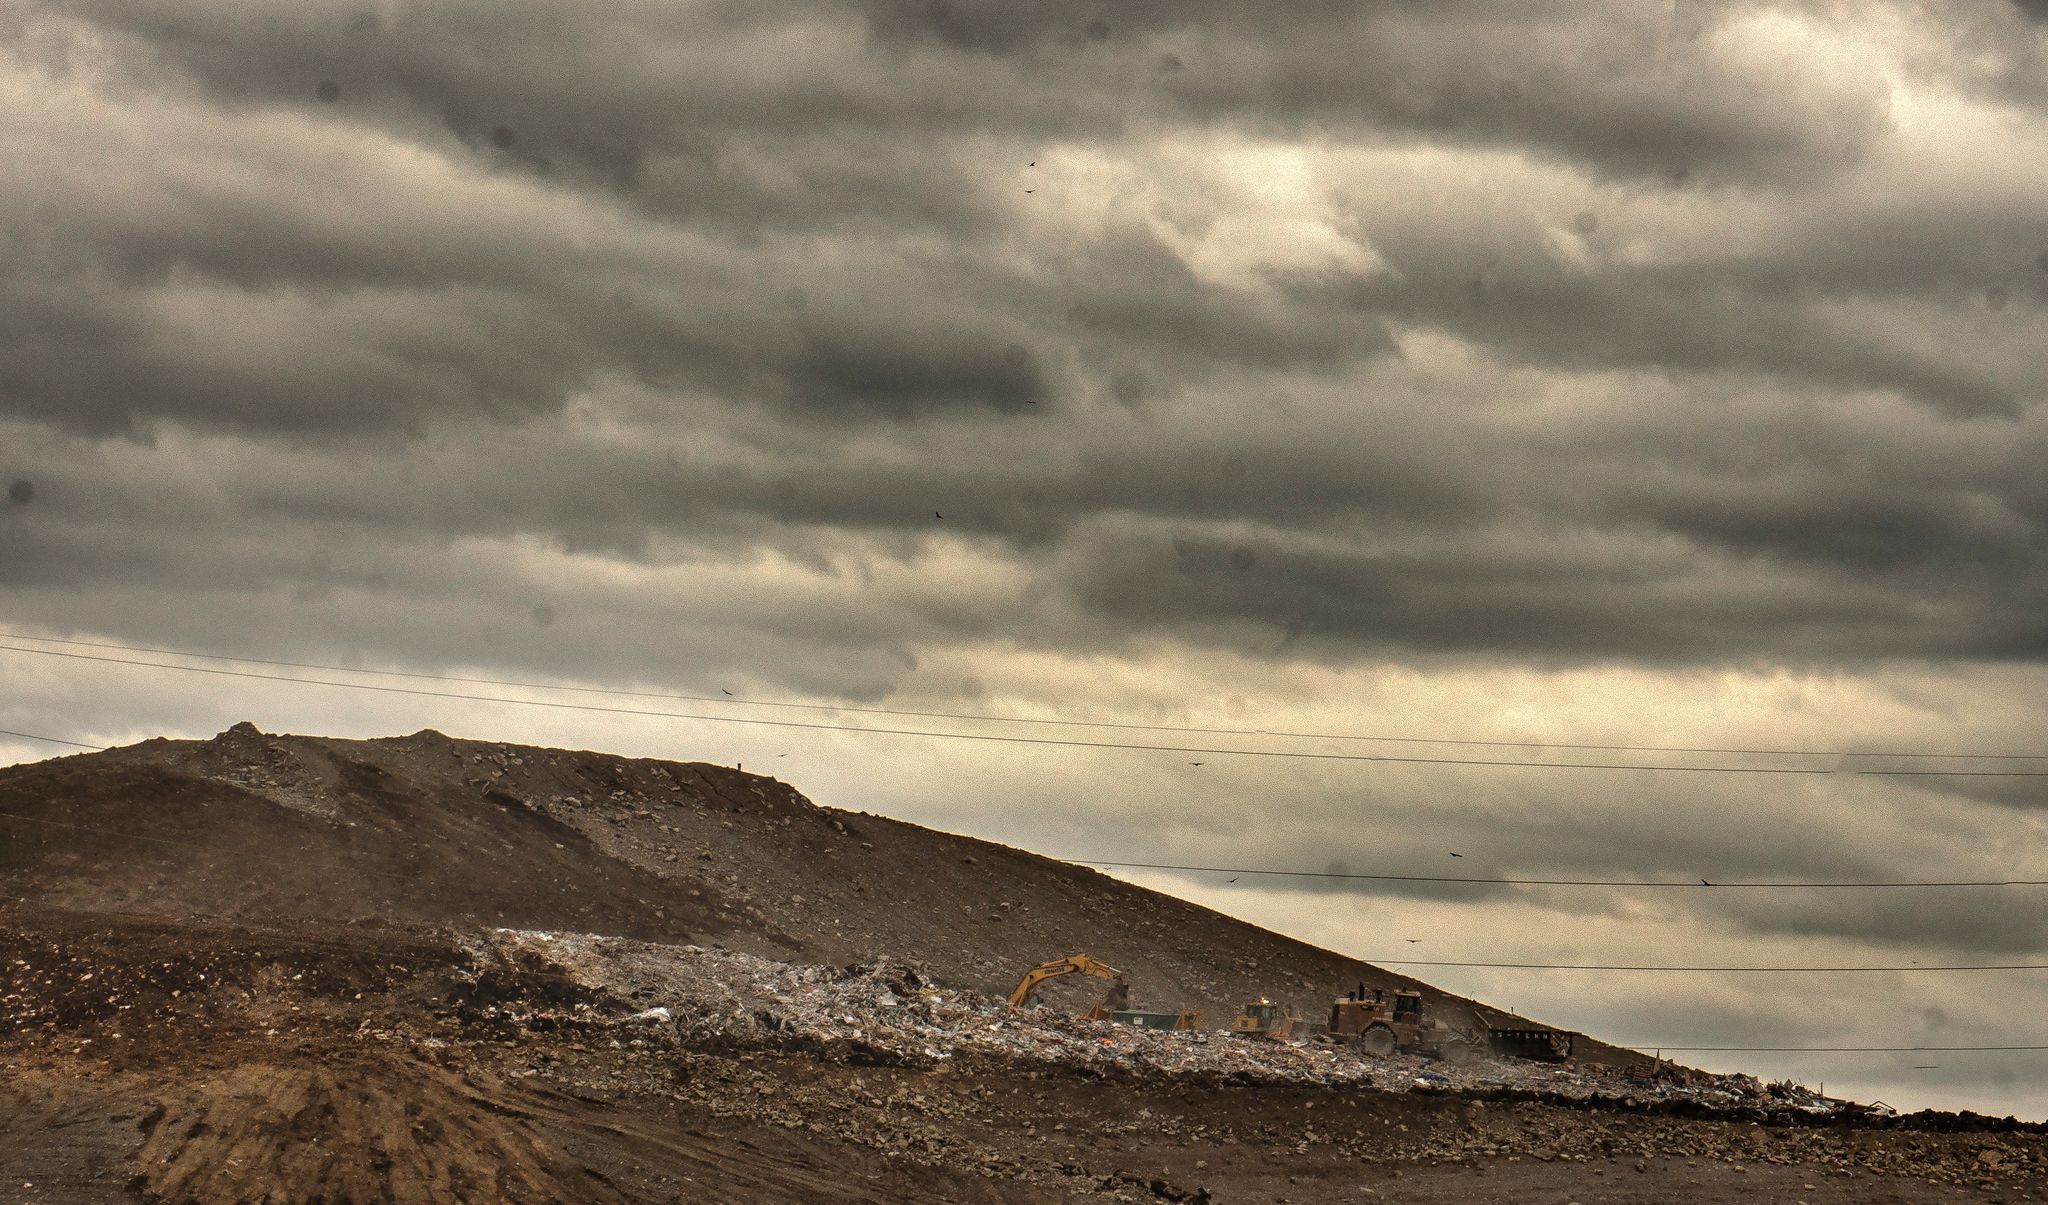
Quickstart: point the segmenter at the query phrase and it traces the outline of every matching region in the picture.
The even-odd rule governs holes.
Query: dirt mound
[[[350,936],[131,916],[91,916],[0,903],[0,986],[18,1023],[0,1029],[0,1201],[95,1202],[461,1201],[1118,1202],[1661,1200],[1943,1201],[2037,1196],[2048,1188],[2042,1126],[1963,1116],[1810,1115],[1785,1102],[1694,1114],[1651,1099],[1602,1094],[1525,1099],[1473,1087],[1404,1085],[1400,1059],[1346,1079],[1286,1065],[1284,1051],[1234,1058],[1223,1036],[1139,1032],[1085,1021],[1014,1014],[990,998],[932,990],[906,968],[811,967],[584,934],[449,933],[370,928]],[[823,1035],[833,1025],[874,1026],[885,1012],[894,1034]]]
[[[371,742],[268,735],[242,724],[207,742],[160,742],[0,770],[0,837],[11,849],[15,873],[51,903],[74,908],[346,922],[364,920],[608,933],[655,941],[715,943],[766,957],[823,963],[917,960],[940,980],[1000,995],[1035,961],[1084,951],[1128,972],[1138,1008],[1195,1008],[1208,1028],[1223,1025],[1243,1000],[1265,995],[1319,1018],[1334,995],[1353,985],[1420,988],[1447,1021],[1469,1019],[1468,1002],[1399,976],[1076,866],[883,818],[815,806],[787,783],[734,768],[455,740],[431,731]],[[1058,1007],[1083,1010],[1103,991],[1098,980],[1051,981],[1043,997]],[[1582,1040],[1582,1057],[1631,1058]]]
[[[167,1201],[327,1200],[408,1203],[495,1199],[609,1202],[625,1200],[615,1186],[523,1128],[500,1125],[500,1119],[533,1120],[532,1111],[509,1105],[476,1082],[405,1057],[381,1054],[339,1065],[249,1062],[150,1107],[139,1123],[146,1136],[138,1155],[147,1191]]]
[[[0,810],[13,818],[0,913],[0,1202],[563,1201],[1011,1202],[1718,1201],[1950,1201],[2048,1193],[2048,1127],[1965,1115],[1895,1116],[1769,1089],[1743,1077],[1675,1089],[1616,1066],[1483,1063],[1453,1067],[1335,1047],[1254,1045],[1211,1031],[1148,1031],[1007,1006],[1001,996],[1023,961],[1080,944],[1134,971],[1142,1001],[1292,977],[1389,981],[1332,955],[1077,869],[903,825],[813,807],[780,783],[719,769],[415,738],[363,743],[268,737],[244,729],[212,742],[152,745],[0,773]],[[857,950],[923,951],[925,962],[853,956]]]

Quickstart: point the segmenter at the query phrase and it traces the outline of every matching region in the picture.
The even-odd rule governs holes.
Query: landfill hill
[[[1277,993],[1313,1015],[1344,984],[1409,981],[1091,871],[877,817],[815,807],[782,782],[732,769],[461,741],[430,732],[376,742],[271,736],[243,724],[208,742],[160,742],[0,770],[0,1202],[1036,1202],[1699,1201],[1920,1202],[2040,1198],[2048,1192],[2048,1126],[1965,1114],[1898,1114],[1752,1078],[1640,1067],[1629,1054],[1585,1040],[1565,1065],[1493,1057],[1456,1065],[1329,1044],[1252,1042],[1216,1030],[1243,995]],[[1057,981],[1039,1010],[1009,1009],[1002,996],[1028,962],[1083,950],[1131,971],[1139,1005],[1203,1009],[1204,1029],[1159,1032],[1081,1018],[1103,984]],[[1440,1012],[1466,1003],[1430,992]]]
[[[452,739],[432,730],[378,741],[267,735],[244,723],[208,741],[163,740],[0,770],[0,810],[77,827],[12,823],[13,845],[34,855],[16,871],[44,902],[69,908],[340,923],[375,921],[598,932],[662,942],[711,944],[780,960],[836,964],[895,959],[921,963],[935,980],[1004,995],[1033,963],[1084,952],[1128,973],[1135,1008],[1196,1010],[1205,1026],[1222,1027],[1244,1001],[1264,995],[1321,1018],[1331,998],[1355,985],[1422,990],[1429,1011],[1466,1023],[1471,1003],[1415,981],[1076,865],[883,817],[816,806],[786,782],[735,768]],[[1103,982],[1078,976],[1049,982],[1040,995],[1050,1004],[1082,1011],[1104,994]],[[1582,1058],[1624,1056],[1586,1040]]]

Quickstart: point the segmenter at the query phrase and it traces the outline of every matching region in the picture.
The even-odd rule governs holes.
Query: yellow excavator
[[[1072,974],[1082,974],[1114,981],[1104,1000],[1083,1015],[1086,1019],[1159,1030],[1190,1030],[1196,1028],[1200,1019],[1193,1011],[1182,1009],[1172,1013],[1158,1013],[1133,1010],[1130,1005],[1130,989],[1125,973],[1082,953],[1040,964],[1030,969],[1007,999],[1012,1007],[1036,1007],[1036,988],[1047,979]]]
[[[1129,1010],[1130,988],[1124,972],[1084,954],[1077,954],[1037,965],[1029,970],[1008,997],[1008,1003],[1014,1007],[1033,1007],[1037,1005],[1036,989],[1044,980],[1071,974],[1081,974],[1113,981],[1113,985],[1103,1001],[1085,1015],[1092,1020],[1109,1020],[1115,1012]]]

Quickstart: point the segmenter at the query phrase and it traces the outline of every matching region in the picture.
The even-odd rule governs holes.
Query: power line
[[[1207,747],[858,726],[817,722],[699,714],[546,700],[508,698],[458,692],[259,673],[201,666],[177,665],[47,649],[0,645],[0,651],[223,677],[527,707],[756,726],[1042,746],[1306,760],[1564,769],[1790,775],[1882,775],[1917,772],[1799,767],[1774,767],[1524,761]],[[1958,776],[2048,777],[2048,770],[2038,771],[1941,771]]]
[[[1931,971],[1947,972],[2044,970],[2048,964],[1856,967],[1662,966],[1458,962],[1427,960],[1364,959],[1378,965],[1513,969],[1754,973],[1843,973]],[[2048,1050],[2048,1045],[1803,1046],[1693,1046],[1646,1042],[1609,1042],[1619,1048],[1679,1053],[1880,1053],[2035,1052]],[[151,836],[0,810],[0,818],[166,846],[224,853],[217,844]],[[1293,871],[1239,871],[1249,873],[1450,882],[1510,882],[1558,885],[1644,886],[1685,886],[1689,884],[1629,881],[1476,879],[1432,876],[1332,875]],[[2021,885],[2021,880],[2002,883],[1978,882],[1930,883],[1838,883],[1724,884],[1728,886],[1840,887]],[[388,957],[393,952],[382,948],[320,941],[279,932],[292,944]],[[1,734],[97,750],[106,747],[36,734],[0,730]],[[353,873],[417,884],[420,877],[358,868]],[[1216,870],[1220,868],[1113,862],[1099,864],[1137,868]],[[282,855],[235,850],[236,856],[282,861]],[[556,973],[543,972],[547,977],[569,979]]]
[[[1987,880],[1875,881],[1778,881],[1559,879],[1340,872],[1084,859],[1060,859],[1072,865],[1242,875],[1367,881],[1447,884],[1617,888],[1632,889],[1882,889],[2024,887],[2048,886],[2048,880],[2015,879]],[[109,747],[60,738],[0,729],[0,734],[100,751]]]
[[[2048,1050],[2048,1045],[1809,1046],[1691,1046],[1662,1043],[1612,1041],[1604,1044],[1624,1049],[1679,1053],[1846,1053],[2029,1052]],[[1927,967],[1683,967],[1565,966],[1558,964],[1523,964],[1444,962],[1411,960],[1361,959],[1377,965],[1478,967],[1525,969],[1569,969],[1821,973],[1918,970],[1969,971],[2048,969],[2048,965],[1991,965]],[[161,845],[225,853],[218,844],[158,837],[1,811],[1,818]],[[302,947],[337,949],[352,953],[389,956],[394,952],[386,948],[318,940],[276,929],[270,934]],[[421,877],[357,868],[351,873],[418,884]],[[236,850],[235,856],[260,860],[286,861],[284,854]],[[558,971],[528,972],[567,982],[578,982]]]
[[[1366,962],[1388,966],[1420,966],[1456,968],[1622,972],[1751,973],[1811,974],[1901,972],[1988,972],[2048,970],[2048,963],[2034,964],[1909,965],[1897,966],[1740,966],[1529,963],[1362,958]]]
[[[2048,970],[2048,964],[2006,964],[1871,966],[1668,966],[1604,964],[1550,964],[1392,959],[1364,957],[1358,961],[1379,966],[1422,966],[1460,968],[1661,972],[1783,973],[1788,974],[1900,972],[1970,972]],[[217,844],[151,836],[43,818],[9,811],[0,811],[0,818],[16,820],[161,845],[207,850],[222,849]],[[352,870],[356,873],[416,883],[420,877],[368,870]],[[236,855],[262,858],[267,855],[236,850]]]
[[[2048,1051],[2048,1045],[1960,1045],[1912,1046],[1689,1046],[1654,1043],[1608,1042],[1604,1044],[1632,1050],[1685,1053],[1714,1052],[1878,1053],[1993,1052]]]
[[[1678,889],[1840,889],[1997,887],[2048,886],[2048,880],[1860,881],[1750,881],[1557,879],[1362,873],[1074,859],[1062,859],[1074,865],[1244,875],[1375,881],[1455,884]]]
[[[2048,886],[2048,880],[1844,881],[1738,881],[1553,879],[1339,872],[1077,859],[1061,859],[1072,865],[1226,874],[1369,881],[1455,884],[1663,889],[1870,889],[2013,887]],[[60,738],[0,729],[1,734],[101,751],[109,747]]]
[[[1659,752],[1824,758],[1863,757],[1908,759],[2048,760],[2048,753],[1946,753],[1813,750],[1774,748],[1547,742],[1543,741],[1399,736],[1044,718],[757,699],[543,683],[485,677],[360,668],[323,663],[229,655],[119,643],[29,635],[0,630],[0,639],[20,639],[71,646],[277,667],[535,690],[544,690],[675,701],[981,722],[1238,736],[1507,748],[1536,748],[1624,752]]]
[[[1277,877],[1448,884],[1667,889],[1848,889],[1955,888],[2048,886],[2048,880],[2011,879],[1999,880],[1887,881],[1742,881],[1554,879],[1339,872],[1082,859],[1060,859],[1072,865]],[[2,734],[102,751],[109,747],[42,735],[0,730]]]
[[[1554,964],[1394,959],[1364,957],[1358,961],[1380,966],[1419,966],[1457,968],[1637,972],[1762,973],[1790,974],[1904,972],[1972,972],[2048,970],[2048,964],[1996,964],[1873,966],[1727,966],[1604,964]],[[161,845],[212,851],[223,848],[216,844],[152,836],[32,816],[9,811],[0,811],[0,818],[9,819]],[[410,882],[418,882],[418,876],[359,869],[351,872]],[[263,858],[264,854],[235,851],[236,855]]]
[[[24,739],[76,747],[96,751],[105,751],[110,747],[72,740],[9,730],[0,729],[0,735],[11,736]]]

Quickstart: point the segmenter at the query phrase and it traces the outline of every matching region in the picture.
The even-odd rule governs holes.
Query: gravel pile
[[[1376,1059],[1349,1047],[1317,1041],[1282,1043],[1241,1039],[1219,1030],[1158,1031],[1094,1021],[1048,1009],[1019,1010],[990,995],[938,986],[907,964],[836,967],[786,963],[714,947],[660,944],[590,934],[501,929],[485,933],[466,948],[478,974],[544,968],[583,990],[619,1003],[602,1022],[656,1031],[684,1045],[805,1045],[857,1060],[923,1066],[967,1055],[1127,1073],[1232,1076],[1258,1081],[1352,1086],[1383,1091],[1502,1092],[1581,1100],[1596,1096],[1689,1102],[1703,1108],[1797,1110],[1821,1115],[1852,1107],[1789,1084],[1766,1085],[1747,1075],[1715,1076],[1677,1071],[1652,1079],[1607,1066],[1482,1059],[1461,1067],[1401,1054]],[[509,1001],[500,1006],[509,1020],[530,1022],[551,1008]],[[590,1022],[599,1018],[587,1004],[564,1015]]]

